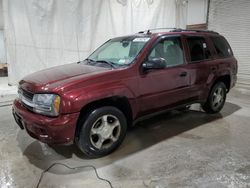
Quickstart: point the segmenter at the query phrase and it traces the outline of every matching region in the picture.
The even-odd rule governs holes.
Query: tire
[[[208,98],[206,102],[202,107],[205,112],[211,114],[217,113],[220,112],[224,105],[225,104],[227,91],[225,84],[222,82],[217,82],[212,88],[209,94]]]
[[[89,157],[93,158],[102,157],[111,153],[118,148],[124,139],[126,134],[127,128],[127,123],[125,115],[118,109],[114,107],[110,106],[104,106],[106,107],[101,107],[90,111],[86,116],[81,118],[79,122],[80,130],[78,135],[76,139],[76,143],[79,149]]]

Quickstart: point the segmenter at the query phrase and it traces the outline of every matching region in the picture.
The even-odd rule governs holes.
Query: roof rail
[[[189,32],[187,31],[194,32],[204,32],[218,34],[220,33],[211,30],[207,30],[197,29],[176,29],[171,31],[172,32],[187,32],[185,31]]]
[[[137,32],[141,34],[143,33],[150,34],[153,33],[150,31],[161,30],[178,30],[181,28],[154,28],[152,29],[151,29],[146,30],[142,31]]]
[[[168,27],[170,28],[158,28],[150,29],[142,31],[137,32],[140,34],[146,33],[147,34],[152,34],[151,30],[152,31],[159,30],[169,30],[171,32],[202,32],[211,33],[218,34],[220,33],[210,30],[194,29],[188,29],[176,28],[172,28]]]

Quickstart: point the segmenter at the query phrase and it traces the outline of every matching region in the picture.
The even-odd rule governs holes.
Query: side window
[[[148,59],[157,58],[163,58],[166,60],[168,68],[169,67],[184,64],[184,59],[182,47],[180,37],[171,37],[164,39],[156,44],[156,45],[152,50],[148,57]]]
[[[211,39],[213,43],[216,50],[218,56],[221,57],[229,57],[233,55],[230,47],[227,41],[223,37],[219,36],[214,36],[216,37],[211,37]]]
[[[208,48],[207,44],[205,40],[205,38],[201,37],[188,37],[187,40],[190,53],[191,61],[200,61],[208,59],[211,57],[211,53],[209,49]]]

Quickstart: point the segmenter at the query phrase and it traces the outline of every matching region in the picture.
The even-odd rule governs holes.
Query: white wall
[[[0,30],[0,63],[6,63],[5,58],[5,52],[4,41],[3,30]]]
[[[3,5],[2,0],[0,0],[0,30],[3,29],[3,19],[4,21],[3,16]]]
[[[3,11],[2,0],[0,0],[0,63],[4,63],[6,62],[5,59],[5,51],[4,42],[3,27]]]
[[[208,0],[189,0],[188,3],[187,20],[187,25],[191,25],[198,24],[206,23],[207,11],[207,4]]]

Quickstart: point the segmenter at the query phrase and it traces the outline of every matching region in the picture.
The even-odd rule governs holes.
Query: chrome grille
[[[23,96],[31,101],[33,100],[33,98],[34,94],[30,92],[23,89],[20,89]]]
[[[33,107],[32,102],[34,94],[21,88],[19,88],[18,91],[19,97],[21,101],[23,106],[28,109],[28,110],[33,111]]]

